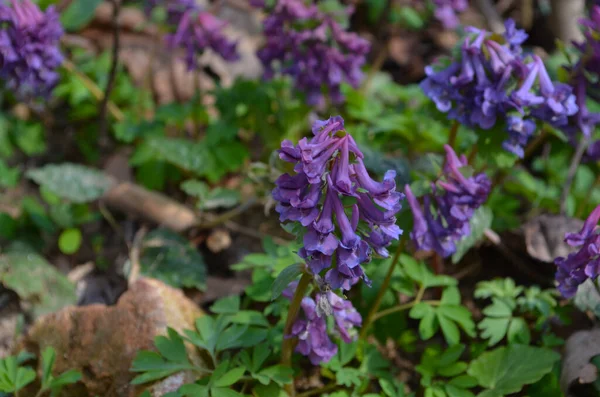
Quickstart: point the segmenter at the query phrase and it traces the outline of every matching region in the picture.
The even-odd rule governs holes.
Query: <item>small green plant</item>
[[[42,353],[40,359],[40,367],[41,377],[38,378],[36,371],[30,367],[23,365],[27,362],[36,357],[28,352],[22,352],[15,356],[9,356],[0,360],[0,392],[5,393],[12,393],[16,396],[28,386],[35,382],[37,389],[36,397],[46,396],[50,396],[54,397],[59,396],[63,387],[76,383],[81,379],[81,374],[74,370],[69,370],[57,376],[52,375],[56,354],[55,350],[51,347],[47,347]]]

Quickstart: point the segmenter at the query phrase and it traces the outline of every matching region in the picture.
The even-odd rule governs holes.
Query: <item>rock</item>
[[[600,354],[600,329],[593,329],[588,331],[579,331],[569,337],[566,343],[562,367],[560,382],[561,388],[567,397],[573,397],[579,396],[588,394],[580,394],[574,390],[580,388],[584,385],[589,385],[597,379],[597,370],[594,365],[590,363],[591,359]]]
[[[87,397],[99,396],[108,397],[138,396],[142,389],[131,386],[130,382],[135,375],[129,371],[133,360],[139,350],[153,350],[153,341],[155,336],[165,334],[168,326],[179,332],[194,328],[195,319],[203,315],[202,311],[179,290],[174,289],[155,279],[143,278],[132,284],[128,291],[123,294],[115,306],[109,306],[98,304],[82,307],[68,307],[58,312],[41,317],[30,329],[19,344],[19,348],[38,353],[51,345],[58,353],[53,373],[58,374],[69,369],[79,370],[83,377],[81,382],[65,390],[63,394],[68,396]],[[152,386],[151,391],[153,396],[161,396],[166,392],[176,390],[181,384],[190,380],[188,374],[178,373]],[[195,350],[189,349],[190,360],[198,363],[200,359]]]
[[[583,225],[583,221],[577,219],[559,215],[549,215],[545,214],[534,218],[527,222],[523,227],[527,251],[530,256],[543,262],[552,263],[556,257],[562,256],[566,256],[574,250],[564,242],[566,232],[578,232]]]

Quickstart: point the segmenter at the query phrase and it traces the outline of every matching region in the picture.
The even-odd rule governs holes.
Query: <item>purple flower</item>
[[[332,313],[335,321],[336,329],[339,333],[342,340],[346,343],[350,343],[355,339],[353,333],[355,327],[360,327],[362,324],[362,318],[361,316],[349,300],[344,300],[336,294],[329,290],[326,294],[326,298],[332,309]]]
[[[523,118],[515,116],[508,116],[506,121],[507,127],[508,139],[504,141],[502,145],[504,149],[516,155],[520,158],[523,158],[524,154],[524,148],[534,133],[537,125],[531,120],[524,120]]]
[[[63,34],[58,14],[52,6],[48,7],[44,13],[38,7],[29,0],[10,0],[10,4],[0,3],[0,22],[3,26],[0,32],[0,48],[1,62],[0,76],[6,80],[8,89],[16,91],[20,97],[39,96],[48,96],[57,83],[59,76],[56,70],[61,65],[63,58],[59,46],[59,41]]]
[[[453,29],[457,27],[459,23],[458,18],[456,14],[465,11],[468,7],[468,0],[435,0],[433,1],[435,8],[434,15],[442,24],[446,29]]]
[[[336,334],[346,343],[352,342],[356,337],[355,327],[360,327],[362,323],[362,318],[350,301],[343,299],[329,289],[326,293],[317,292],[314,299],[310,297],[303,297],[301,304],[302,312],[295,321],[292,326],[290,334],[284,337],[298,337],[296,351],[308,357],[313,365],[318,365],[323,362],[328,362],[337,352],[337,345],[331,341],[328,333],[327,316],[333,316]],[[283,295],[290,300],[293,298],[298,282],[294,281],[283,291]]]
[[[444,145],[447,154],[444,174],[437,183],[432,186],[434,192],[430,195],[424,195],[422,207],[408,185],[405,186],[405,193],[413,215],[414,223],[411,238],[417,249],[436,252],[443,257],[448,257],[456,251],[456,243],[471,232],[469,222],[475,211],[486,201],[491,188],[491,183],[485,174],[481,173],[467,178],[461,173],[460,169],[468,165],[465,156],[459,158],[449,145]]]
[[[465,29],[468,33],[461,45],[460,55],[446,60],[441,66],[426,66],[426,79],[420,84],[423,91],[436,105],[439,110],[448,114],[448,118],[472,128],[477,127],[487,130],[499,124],[507,131],[508,137],[503,146],[506,150],[522,156],[523,149],[536,129],[532,126],[536,120],[547,122],[557,127],[566,126],[570,117],[576,114],[580,105],[571,87],[551,80],[541,59],[536,56],[524,55],[521,46],[527,37],[525,32],[516,28],[514,21],[506,20],[503,40],[499,41],[497,36],[483,30],[470,27]]]
[[[558,288],[562,295],[568,298],[573,296],[577,291],[578,286],[584,282],[588,278],[595,279],[600,273],[600,233],[598,230],[597,225],[600,218],[600,205],[588,217],[583,227],[579,233],[567,233],[565,236],[565,242],[572,247],[579,249],[565,257],[557,257],[554,262],[557,266],[556,279],[558,283]]]
[[[309,270],[316,275],[326,271],[324,279],[331,289],[348,289],[360,280],[370,283],[361,265],[370,261],[373,252],[383,256],[388,256],[387,247],[403,233],[396,224],[395,214],[401,209],[402,193],[396,192],[395,171],[388,171],[381,182],[371,179],[363,162],[363,155],[353,138],[344,129],[344,121],[340,116],[313,123],[313,138],[302,138],[295,147],[290,141],[283,141],[279,154],[283,160],[294,164],[295,175],[284,174],[277,179],[273,197],[278,203],[276,207],[282,221],[296,221],[306,228],[303,237],[303,247],[298,253],[306,262]],[[345,205],[343,197],[351,197],[357,204]]]
[[[167,22],[172,32],[165,37],[170,48],[183,48],[186,52],[186,62],[189,70],[198,68],[197,57],[209,48],[228,61],[234,61],[240,58],[236,50],[236,43],[229,40],[225,37],[222,31],[227,24],[212,14],[201,9],[194,0],[172,0],[162,1],[152,0],[146,10],[150,13],[156,7],[165,7],[167,12]]]
[[[363,77],[361,68],[370,49],[369,43],[354,33],[347,32],[337,23],[333,17],[319,10],[316,4],[308,4],[302,0],[280,0],[269,12],[268,16],[264,21],[264,31],[266,42],[263,48],[257,53],[265,68],[265,78],[270,79],[276,74],[287,75],[293,78],[296,89],[306,94],[307,102],[311,105],[324,105],[326,95],[331,102],[340,103],[344,99],[340,89],[341,83],[346,82],[354,87],[358,87]],[[325,87],[327,94],[323,93]]]
[[[304,315],[304,319],[299,317],[292,326],[291,334],[284,337],[298,337],[298,343],[295,350],[299,353],[308,357],[313,365],[318,365],[323,362],[328,362],[337,352],[337,345],[331,341],[327,333],[327,328],[326,317],[318,315],[316,302],[311,297],[304,297],[301,304]]]

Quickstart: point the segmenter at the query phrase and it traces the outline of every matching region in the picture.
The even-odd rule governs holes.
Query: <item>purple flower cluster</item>
[[[447,60],[446,65],[426,66],[427,78],[421,83],[421,87],[427,96],[433,100],[440,111],[448,113],[448,117],[470,127],[477,127],[488,130],[500,123],[505,126],[508,136],[503,145],[505,149],[523,158],[523,148],[535,131],[535,120],[545,121],[556,127],[562,127],[568,124],[568,117],[573,115],[579,110],[570,85],[552,82],[541,59],[537,56],[524,55],[521,46],[527,36],[524,31],[516,29],[514,21],[508,19],[505,24],[506,30],[500,43],[490,32],[473,28],[467,28],[469,34],[462,44],[459,58]]]
[[[236,50],[236,43],[227,39],[222,32],[227,23],[201,8],[195,0],[170,0],[164,1],[150,0],[146,9],[149,14],[157,7],[164,7],[167,14],[167,24],[174,31],[166,36],[168,46],[172,49],[181,48],[186,51],[186,62],[189,70],[197,68],[197,58],[205,49],[209,48],[228,61],[234,61],[240,58]]]
[[[335,331],[345,343],[351,343],[355,338],[355,327],[360,327],[362,323],[362,318],[350,301],[343,299],[331,291],[324,293],[317,293],[314,299],[310,297],[304,297],[301,304],[303,316],[299,316],[293,325],[290,334],[284,337],[298,337],[296,348],[297,352],[308,357],[313,365],[318,365],[322,362],[328,362],[337,352],[338,346],[329,338],[327,323],[327,316],[333,316]],[[298,282],[293,282],[283,294],[291,300]]]
[[[59,76],[56,69],[61,65],[63,58],[59,46],[60,39],[63,33],[58,14],[51,6],[44,13],[29,0],[10,0],[10,4],[0,3],[0,24],[3,25],[0,31],[0,76],[7,81],[7,87],[24,97],[31,96],[47,96],[58,82]]]
[[[567,233],[565,236],[565,242],[572,247],[578,247],[577,251],[570,254],[566,257],[559,257],[554,260],[557,266],[556,279],[558,283],[558,288],[562,295],[568,298],[573,296],[577,291],[578,286],[583,283],[586,279],[590,278],[595,279],[600,273],[600,232],[597,227],[600,217],[600,205],[588,217],[583,227],[579,233]]]
[[[312,129],[314,136],[310,139],[304,138],[296,145],[287,140],[281,144],[280,159],[294,164],[295,175],[284,174],[277,179],[273,197],[278,203],[276,208],[282,222],[289,221],[299,222],[304,228],[303,246],[298,253],[306,262],[310,271],[316,276],[327,269],[324,280],[333,289],[343,288],[347,290],[361,279],[369,282],[360,264],[370,261],[372,250],[384,257],[388,256],[387,246],[402,233],[396,222],[395,214],[400,210],[403,194],[396,192],[395,171],[388,171],[381,183],[371,179],[363,162],[363,156],[352,136],[345,131],[343,118],[337,116],[324,121],[315,122]]]
[[[457,14],[465,11],[468,7],[468,0],[433,0],[433,4],[435,8],[434,13],[435,18],[441,22],[445,29],[452,29],[456,28],[459,24],[459,20]]]
[[[344,101],[340,88],[341,83],[346,82],[356,88],[362,80],[363,75],[361,68],[370,49],[369,43],[354,33],[345,31],[331,16],[323,12],[310,0],[279,0],[264,21],[265,46],[257,53],[265,68],[265,78],[270,79],[277,73],[291,76],[298,91],[306,93],[309,105],[321,105],[325,103],[324,89],[328,90],[326,96],[335,104]]]
[[[600,6],[596,5],[592,8],[589,19],[579,21],[584,30],[584,42],[574,44],[580,55],[579,61],[574,65],[566,67],[570,75],[569,83],[573,88],[578,108],[577,113],[570,118],[568,124],[562,128],[569,138],[572,144],[577,145],[579,131],[583,134],[582,139],[589,139],[596,126],[600,121],[600,113],[591,113],[586,104],[587,95],[596,101],[600,101]],[[586,153],[586,160],[600,160],[600,141],[596,141],[589,146]]]
[[[460,169],[468,165],[464,155],[459,158],[450,146],[444,145],[447,154],[443,177],[436,183],[432,184],[433,194],[423,196],[423,208],[419,203],[408,185],[405,186],[406,197],[413,215],[414,223],[411,238],[417,249],[422,250],[433,250],[443,257],[448,257],[456,251],[456,243],[471,232],[469,222],[476,210],[486,201],[491,189],[491,183],[485,174],[481,173],[467,178],[462,174]]]

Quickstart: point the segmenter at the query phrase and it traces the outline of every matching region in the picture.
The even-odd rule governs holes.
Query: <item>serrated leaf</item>
[[[271,291],[271,300],[277,299],[281,294],[288,286],[288,285],[304,272],[304,265],[301,263],[297,263],[289,266],[281,271],[273,283]]]
[[[114,185],[114,181],[108,176],[97,170],[76,164],[68,163],[63,163],[56,165],[51,164],[40,168],[29,170],[26,174],[26,176],[58,196],[76,203],[83,203],[92,201],[100,197]]]
[[[204,290],[206,286],[206,269],[204,258],[196,248],[191,245],[188,241],[172,231],[165,229],[156,229],[147,234],[144,239],[142,245],[142,250],[140,258],[140,268],[142,274],[149,277],[156,278],[176,288],[186,287]]]
[[[36,376],[36,372],[32,369],[28,367],[20,367],[17,363],[15,356],[9,356],[3,359],[0,359],[0,374],[4,376],[0,376],[0,392],[16,392],[35,380]]]
[[[490,208],[483,206],[475,211],[472,218],[469,220],[470,228],[470,234],[460,240],[456,245],[456,251],[452,256],[452,262],[455,263],[459,262],[466,252],[483,238],[485,230],[491,227],[493,219],[493,213]]]
[[[510,318],[493,318],[489,317],[484,319],[479,323],[478,327],[481,331],[481,338],[488,339],[488,345],[491,346],[495,345],[503,339],[507,332],[510,324]]]
[[[58,310],[65,306],[76,303],[75,286],[68,279],[42,257],[32,252],[15,252],[0,255],[0,283],[16,292],[20,298],[31,303],[34,316],[38,316]]]
[[[537,382],[547,373],[551,371],[555,362],[560,359],[560,355],[552,350],[530,346],[514,344],[483,353],[470,363],[467,373],[477,379],[479,386],[489,389],[486,394],[506,395],[519,392],[525,385]]]

